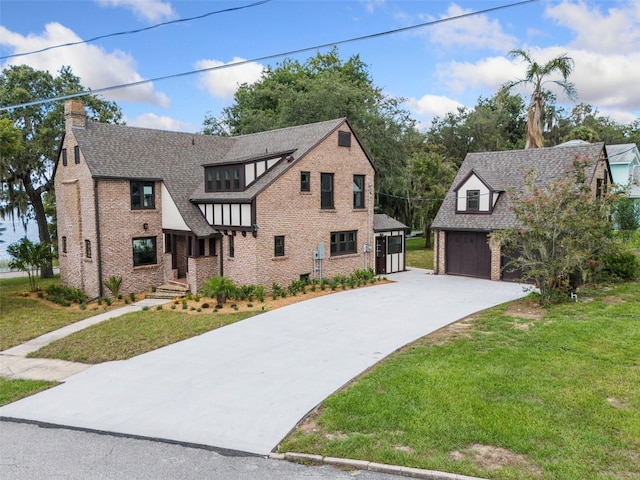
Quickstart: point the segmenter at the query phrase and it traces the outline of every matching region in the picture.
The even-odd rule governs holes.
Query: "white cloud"
[[[513,48],[518,41],[515,37],[504,32],[502,27],[497,20],[492,20],[486,15],[476,15],[437,24],[425,30],[429,36],[431,42],[440,44],[449,47],[458,47],[463,46],[470,49],[489,49],[495,51],[507,51]],[[442,19],[459,16],[473,12],[473,9],[465,9],[454,3],[449,6],[446,14],[439,16]]]
[[[575,61],[575,68],[568,80],[575,84],[578,97],[577,101],[590,104],[604,111],[618,112],[615,118],[622,118],[620,112],[624,111],[629,112],[640,109],[640,91],[637,87],[640,83],[640,51],[629,54],[604,54],[591,51],[570,49],[558,47],[541,49],[531,49],[531,55],[537,62],[543,63],[558,55],[565,53]],[[438,65],[437,74],[441,82],[458,94],[471,90],[484,90],[489,94],[495,93],[501,85],[508,81],[523,78],[526,64],[517,59],[509,59],[505,57],[488,57],[475,62],[454,62]],[[567,99],[562,92],[551,84],[546,84],[548,88],[556,93],[559,103],[566,103]],[[518,91],[527,99],[531,92],[529,87]],[[560,80],[561,76],[548,78]]]
[[[233,66],[233,64],[247,61],[241,58],[234,57],[232,61],[226,64],[220,61],[204,59],[196,62],[195,68],[199,70],[203,69],[221,67],[217,69],[201,74],[199,78],[199,84],[200,88],[207,91],[212,97],[227,100],[232,99],[239,85],[243,83],[253,83],[260,79],[262,73],[264,68],[261,64],[254,62],[243,63],[243,65]]]
[[[73,46],[21,57],[10,58],[2,67],[25,64],[37,70],[45,70],[55,76],[62,66],[70,66],[73,73],[79,77],[83,86],[94,90],[106,87],[140,81],[144,79],[136,72],[136,65],[132,57],[119,50],[108,53],[100,47],[87,44]],[[0,25],[0,43],[13,49],[13,53],[22,53],[41,49],[54,45],[76,42],[83,40],[71,30],[56,22],[45,25],[45,31],[40,35],[29,34],[25,36],[12,32]],[[170,99],[163,93],[155,91],[152,82],[143,85],[105,92],[101,95],[108,100],[147,103],[166,107],[170,105]]]
[[[464,105],[457,101],[445,96],[425,95],[419,99],[413,98],[408,98],[406,102],[410,111],[422,116],[438,117],[442,117],[451,112],[456,112],[459,107],[463,107]]]
[[[583,2],[564,1],[545,10],[545,15],[561,25],[575,32],[577,36],[570,46],[577,49],[583,49],[603,53],[632,53],[640,50],[640,3],[636,1],[625,3],[615,3],[616,7],[608,9],[606,15],[602,13],[598,5],[588,5]]]
[[[122,7],[131,10],[137,17],[147,21],[156,23],[165,20],[177,18],[177,14],[169,2],[158,0],[96,0],[99,5],[109,7]]]
[[[125,119],[127,124],[128,125],[138,127],[181,132],[194,133],[200,130],[200,128],[192,124],[180,121],[167,116],[161,116],[151,113],[147,113],[138,116],[133,119]]]

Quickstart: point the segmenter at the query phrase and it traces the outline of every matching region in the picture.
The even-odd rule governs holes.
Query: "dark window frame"
[[[90,259],[92,258],[92,251],[91,240],[87,239],[85,239],[85,258]]]
[[[62,253],[68,253],[67,250],[67,238],[66,236],[62,236],[61,241],[62,239]]]
[[[283,236],[274,236],[274,257],[281,257],[285,256],[285,236],[281,235]]]
[[[307,171],[303,171],[301,172],[300,181],[300,191],[303,192],[310,192],[311,190],[311,172]]]
[[[466,190],[466,211],[480,211],[480,190]],[[475,206],[472,205],[475,203]]]
[[[197,246],[196,255],[197,257],[201,257],[205,256],[205,251],[206,243],[204,238],[198,238],[197,241]]]
[[[61,153],[62,159],[62,163],[65,167],[68,165],[67,150],[66,148],[63,148]]]
[[[403,235],[392,235],[387,237],[387,254],[398,254],[403,252]]]
[[[205,192],[241,191],[245,190],[244,164],[233,164],[235,165],[215,166],[209,166],[205,167]]]
[[[130,194],[131,210],[150,210],[155,209],[155,182],[151,181],[132,181],[130,183]],[[151,186],[151,193],[148,197],[144,192],[145,187]],[[150,203],[145,202],[146,198],[147,197]],[[137,193],[133,192],[137,186]]]
[[[209,256],[217,256],[216,247],[216,239],[214,238],[209,238],[209,246],[208,244],[209,250]]]
[[[155,265],[158,263],[157,246],[157,236],[148,236],[146,237],[136,237],[132,239],[132,258],[134,267],[150,265]],[[136,242],[141,242],[144,241],[150,241],[152,245],[152,248],[145,248],[146,252],[136,251]]]
[[[80,162],[80,155],[79,146],[77,145],[75,146],[74,147],[74,160],[75,164],[79,164]]]
[[[229,258],[234,258],[235,256],[235,239],[233,235],[231,235],[227,238],[229,238],[228,247],[229,248],[228,253]]]
[[[321,195],[321,209],[327,209],[331,210],[335,209],[334,198],[334,173],[321,173],[321,185],[320,189]]]
[[[336,256],[353,254],[357,254],[357,230],[348,231],[331,232],[330,237],[330,256]]]
[[[347,131],[339,131],[338,134],[338,146],[343,147],[351,147],[351,132]]]
[[[366,175],[353,175],[353,209],[362,209],[366,208],[365,197],[365,193]],[[359,192],[357,192],[357,188],[361,188]],[[357,185],[359,181],[362,184]]]

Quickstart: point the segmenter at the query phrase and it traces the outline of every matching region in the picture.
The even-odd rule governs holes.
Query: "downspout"
[[[223,259],[224,255],[224,236],[220,236],[220,247],[219,251],[220,261],[220,277],[223,277],[224,275]]]
[[[98,275],[99,297],[104,297],[103,282],[103,277],[101,255],[101,242],[100,219],[99,209],[98,190],[98,179],[94,179],[94,205],[95,209],[96,229],[96,245],[97,261]]]

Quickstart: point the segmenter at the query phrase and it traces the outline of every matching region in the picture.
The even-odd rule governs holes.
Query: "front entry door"
[[[382,236],[380,237],[376,237],[376,260],[375,264],[376,274],[386,274],[386,236]]]

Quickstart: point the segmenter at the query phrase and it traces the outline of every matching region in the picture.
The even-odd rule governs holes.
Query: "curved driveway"
[[[100,431],[154,438],[259,454],[269,454],[304,416],[325,398],[365,370],[400,347],[474,312],[523,296],[525,292],[522,285],[450,276],[433,276],[422,270],[413,270],[388,276],[396,282],[332,294],[281,308],[128,360],[97,365],[70,378],[62,385],[0,408],[0,416]]]

